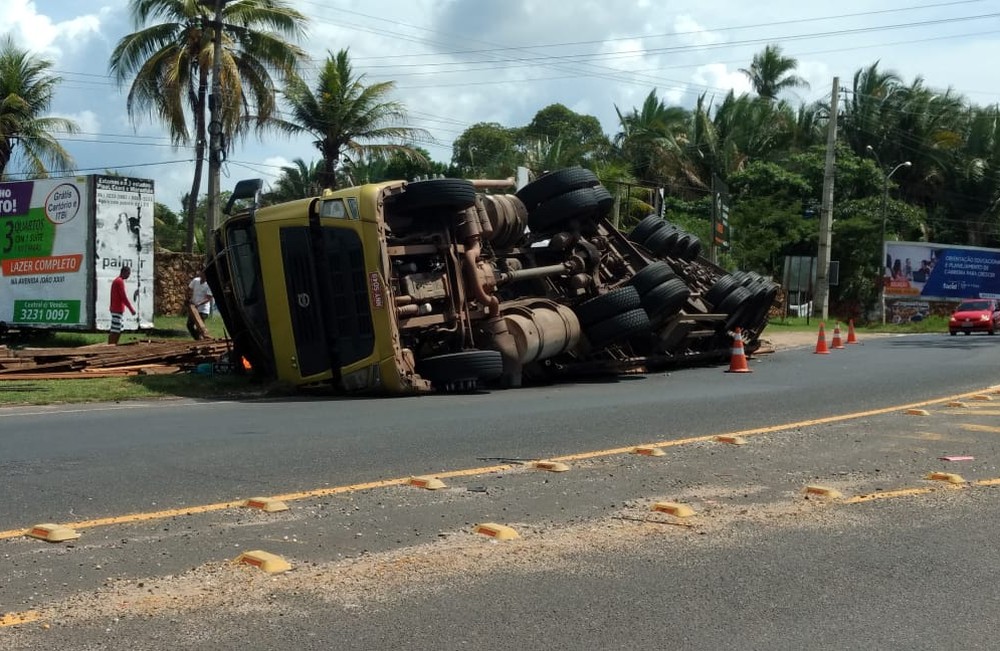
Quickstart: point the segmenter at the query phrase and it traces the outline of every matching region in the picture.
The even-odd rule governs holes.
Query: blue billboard
[[[915,242],[885,242],[884,249],[883,285],[885,298],[961,299],[970,298],[1000,298],[1000,250],[974,247]]]

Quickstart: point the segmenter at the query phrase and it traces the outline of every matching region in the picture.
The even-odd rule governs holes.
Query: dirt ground
[[[765,329],[761,337],[762,346],[760,352],[777,351],[788,349],[806,347],[814,347],[818,340],[818,326],[816,332],[791,332],[772,329]],[[859,342],[869,338],[893,336],[889,333],[867,333],[858,336]],[[825,332],[827,344],[832,345],[833,332],[829,328]],[[841,335],[845,343],[847,335],[846,331],[842,331]]]

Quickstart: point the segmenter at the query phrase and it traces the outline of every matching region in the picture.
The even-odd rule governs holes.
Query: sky
[[[640,105],[651,90],[667,102],[691,108],[701,94],[721,100],[728,91],[750,92],[748,80],[741,72],[767,44],[776,44],[799,62],[798,72],[811,86],[784,98],[794,103],[828,101],[834,76],[849,89],[855,71],[876,62],[909,83],[920,76],[931,89],[951,88],[979,106],[1000,102],[1000,0],[844,0],[829,4],[784,0],[575,0],[571,3],[546,0],[288,0],[308,18],[307,36],[300,44],[313,57],[301,73],[312,86],[318,65],[332,52],[349,47],[354,69],[369,81],[394,81],[395,97],[407,107],[410,125],[428,131],[428,139],[421,143],[437,161],[450,162],[452,141],[473,123],[494,122],[510,127],[525,126],[541,108],[558,102],[579,113],[597,116],[609,137],[618,131],[617,107],[623,114]],[[78,173],[99,173],[110,170],[155,181],[157,201],[179,211],[181,196],[190,189],[193,167],[191,149],[172,147],[163,127],[146,115],[128,116],[125,104],[126,88],[119,88],[108,74],[108,56],[122,36],[134,31],[127,0],[3,0],[0,5],[0,36],[5,29],[19,45],[51,61],[61,79],[50,113],[77,121],[81,133],[57,136],[75,160]],[[259,177],[269,183],[296,157],[309,161],[320,158],[309,137],[270,136],[234,143],[222,172],[222,190],[230,190],[239,179]],[[7,170],[10,178],[19,178],[17,168]]]

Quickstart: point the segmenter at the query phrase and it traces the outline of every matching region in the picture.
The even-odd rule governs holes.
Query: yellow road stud
[[[959,401],[952,401],[947,403],[948,408],[949,407],[960,408],[964,408],[968,406],[966,403]]]
[[[842,498],[842,493],[839,491],[833,488],[817,485],[807,485],[805,489],[806,494],[819,496],[834,499]]]
[[[440,479],[429,476],[415,476],[410,478],[406,481],[409,485],[430,490],[436,490],[446,488],[445,484]]]
[[[664,456],[666,453],[660,448],[653,446],[636,446],[629,452],[632,454],[655,457]]]
[[[520,537],[516,530],[508,526],[494,523],[482,523],[475,526],[473,530],[476,533],[488,536],[497,540],[508,540]]]
[[[541,461],[536,461],[532,462],[531,467],[537,469],[553,472],[566,472],[571,468],[566,464],[561,462],[547,461],[543,460]]]
[[[673,502],[657,502],[652,505],[651,510],[657,512],[662,512],[676,517],[683,518],[694,516],[695,512],[689,505]]]
[[[246,500],[243,505],[244,507],[258,509],[267,512],[277,512],[289,510],[289,508],[285,502],[265,497],[254,497]]]
[[[27,536],[49,542],[63,542],[80,538],[81,534],[69,527],[61,525],[49,523],[34,525],[27,533]]]
[[[930,473],[926,476],[926,480],[943,481],[953,484],[962,484],[966,482],[961,476],[953,473],[941,472],[936,471]]]
[[[742,437],[733,435],[721,435],[714,438],[717,442],[729,444],[734,445],[745,445],[747,440]]]
[[[39,611],[30,610],[16,613],[8,613],[0,616],[0,627],[9,627],[29,623],[37,620],[41,618]]]
[[[236,563],[249,565],[260,569],[269,574],[274,574],[286,572],[292,569],[291,564],[279,556],[271,553],[259,550],[252,550],[241,554],[235,560]]]
[[[907,415],[920,416],[928,416],[930,415],[929,411],[922,409],[908,409],[903,413]]]
[[[969,397],[970,400],[977,401],[992,401],[992,396],[984,394],[978,394]]]

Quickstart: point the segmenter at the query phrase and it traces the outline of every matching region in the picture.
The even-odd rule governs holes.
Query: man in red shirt
[[[127,266],[123,266],[120,271],[119,276],[112,281],[110,299],[111,322],[109,331],[108,344],[117,346],[122,328],[122,317],[126,307],[134,316],[136,312],[128,298],[124,281],[130,277],[131,269]]]

